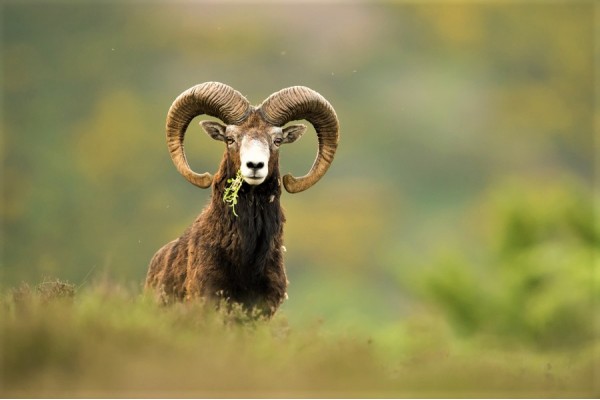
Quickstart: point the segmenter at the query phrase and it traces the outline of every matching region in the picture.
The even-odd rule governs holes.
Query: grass
[[[223,196],[223,201],[231,208],[233,213],[236,217],[238,216],[235,210],[235,206],[237,202],[238,193],[243,183],[243,177],[240,168],[236,174],[235,178],[226,179],[229,185],[225,189]]]
[[[599,379],[594,346],[553,353],[500,345],[497,339],[483,338],[464,340],[455,337],[439,317],[430,316],[399,322],[397,326],[374,328],[370,336],[347,332],[327,331],[317,323],[308,326],[291,328],[282,314],[269,321],[240,321],[239,315],[215,311],[200,301],[161,307],[151,299],[115,284],[99,283],[78,290],[66,282],[50,281],[32,288],[27,285],[5,292],[1,301],[1,397],[546,397],[597,397],[600,393],[593,381]]]

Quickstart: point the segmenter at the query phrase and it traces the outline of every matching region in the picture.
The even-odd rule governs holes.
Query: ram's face
[[[212,121],[202,121],[201,124],[204,129],[213,139],[223,141],[226,145],[229,160],[233,163],[235,170],[240,170],[245,182],[250,185],[261,185],[278,167],[279,148],[282,144],[295,142],[304,132],[307,126],[301,125],[293,125],[283,128],[270,125],[257,115],[246,120],[242,125],[225,125]]]

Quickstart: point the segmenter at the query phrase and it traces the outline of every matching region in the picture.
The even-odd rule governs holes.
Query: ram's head
[[[169,111],[167,119],[167,142],[171,157],[179,172],[190,182],[199,187],[206,188],[212,184],[212,175],[207,172],[200,174],[192,171],[186,159],[183,143],[186,130],[193,117],[204,114],[218,118],[226,124],[213,121],[205,121],[201,122],[204,129],[213,139],[225,142],[229,158],[234,164],[234,168],[241,170],[245,182],[251,185],[259,185],[277,169],[279,147],[283,144],[295,142],[307,128],[303,125],[284,126],[289,122],[299,120],[306,120],[313,125],[317,134],[319,147],[316,159],[309,172],[304,176],[297,178],[288,174],[283,177],[283,184],[288,192],[294,193],[306,190],[317,182],[326,172],[334,157],[339,137],[339,126],[336,114],[332,107],[320,94],[306,87],[298,86],[287,88],[273,94],[257,107],[252,106],[241,93],[224,84],[215,82],[208,82],[190,88],[177,97]]]

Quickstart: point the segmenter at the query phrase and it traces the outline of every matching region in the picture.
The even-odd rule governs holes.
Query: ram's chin
[[[246,183],[254,186],[262,184],[265,180],[266,177],[246,177],[244,176],[243,178]]]

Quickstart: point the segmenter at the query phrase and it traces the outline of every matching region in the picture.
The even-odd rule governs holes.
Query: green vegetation
[[[236,174],[235,178],[230,178],[226,180],[229,185],[225,188],[223,196],[223,201],[231,208],[233,213],[236,217],[238,216],[235,210],[235,206],[237,203],[238,192],[241,187],[243,182],[243,177],[241,171],[242,170],[238,170]]]
[[[349,284],[334,277],[324,278],[302,306],[289,300],[272,321],[250,320],[238,311],[217,311],[200,301],[162,306],[136,289],[102,280],[79,287],[60,281],[47,281],[33,288],[26,284],[3,292],[1,306],[5,315],[0,324],[2,354],[0,358],[4,396],[78,396],[285,397],[406,397],[590,397],[599,395],[600,365],[596,306],[600,298],[597,269],[592,268],[599,246],[589,198],[581,187],[569,180],[525,188],[513,180],[484,195],[472,211],[478,224],[471,228],[481,248],[476,255],[441,249],[430,263],[414,270],[402,268],[411,261],[391,266],[397,290],[412,293],[413,310],[379,325],[356,316],[379,305],[369,303],[370,290],[362,282],[350,289],[355,300],[351,303],[344,301]],[[307,317],[299,317],[308,307],[320,312],[323,318]],[[351,307],[356,314],[343,314]]]
[[[271,321],[240,321],[239,314],[218,312],[200,302],[160,306],[151,299],[117,285],[101,282],[75,290],[74,286],[58,281],[48,281],[33,289],[26,285],[3,294],[2,347],[0,362],[3,373],[1,395],[13,397],[115,397],[223,397],[297,397],[328,396],[393,397],[471,396],[480,397],[576,397],[593,395],[593,347],[584,347],[576,352],[550,351],[541,353],[518,347],[505,347],[489,338],[469,344],[454,337],[440,318],[416,319],[366,336],[345,331],[327,331],[319,323],[293,329],[281,314]]]
[[[598,397],[600,324],[600,200],[594,164],[600,142],[594,139],[600,103],[597,98],[598,6],[592,1],[534,2],[363,2],[339,3],[77,2],[59,1],[5,1],[0,5],[2,62],[2,134],[0,138],[0,274],[1,396],[357,396]],[[179,236],[206,204],[211,193],[188,184],[174,169],[164,142],[164,119],[171,103],[180,92],[203,81],[222,81],[242,92],[254,105],[276,90],[302,84],[322,93],[334,106],[341,125],[340,146],[328,174],[310,190],[294,195],[283,193],[288,298],[273,321],[241,321],[240,315],[224,315],[197,303],[158,306],[138,290],[151,257],[161,245]],[[189,164],[197,171],[216,172],[224,145],[207,137],[193,120],[185,144]],[[311,127],[300,141],[281,149],[281,173],[304,174],[309,170],[319,143]],[[48,275],[76,284],[51,280],[36,286]],[[225,200],[235,205],[234,189]]]
[[[457,255],[443,257],[432,271],[424,278],[423,294],[437,304],[464,334],[484,331],[504,338],[544,349],[555,349],[574,346],[597,339],[598,328],[595,324],[600,295],[600,275],[595,261],[600,254],[597,229],[595,225],[592,203],[581,187],[567,181],[546,182],[542,185],[523,187],[518,181],[501,185],[484,198],[485,209],[479,209],[480,222],[484,222],[487,237],[481,245],[486,247],[477,260],[483,267],[473,265],[475,261]]]

